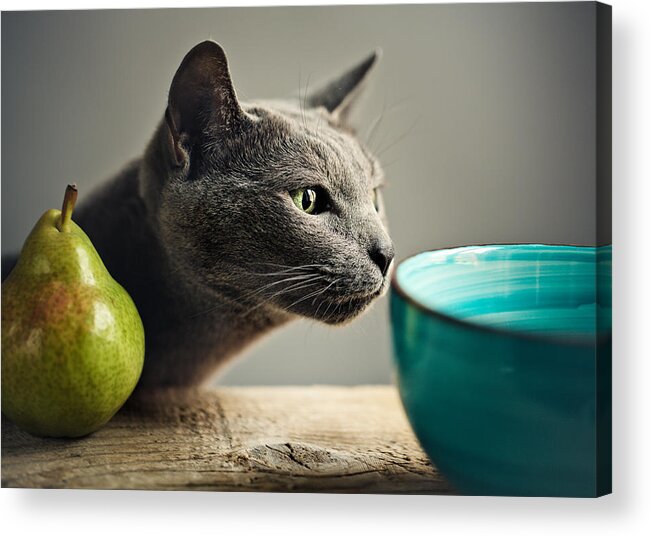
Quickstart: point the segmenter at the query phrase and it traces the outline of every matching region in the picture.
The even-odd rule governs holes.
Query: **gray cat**
[[[237,100],[222,47],[208,40],[194,47],[183,60],[171,84],[167,110],[142,158],[128,165],[124,171],[88,197],[75,214],[75,220],[88,234],[113,277],[129,291],[142,317],[146,335],[146,358],[140,385],[193,385],[206,380],[223,363],[265,333],[301,315],[335,325],[350,320],[386,291],[394,250],[386,229],[380,191],[384,175],[378,162],[355,137],[345,119],[378,55],[374,54],[336,80],[302,99],[244,103]]]

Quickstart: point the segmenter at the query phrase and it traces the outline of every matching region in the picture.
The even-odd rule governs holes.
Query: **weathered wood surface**
[[[2,487],[179,490],[354,492],[375,493],[454,493],[446,481],[429,462],[410,429],[394,388],[387,386],[354,387],[264,387],[158,391],[138,394],[101,430],[85,438],[73,440],[37,438],[21,431],[4,416],[2,426]]]

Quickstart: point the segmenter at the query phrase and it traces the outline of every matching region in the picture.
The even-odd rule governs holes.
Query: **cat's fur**
[[[127,289],[141,314],[146,332],[146,360],[140,385],[191,385],[205,380],[224,362],[264,333],[300,315],[334,324],[351,320],[386,290],[393,247],[386,230],[382,207],[374,207],[372,190],[383,182],[380,165],[346,125],[347,112],[377,57],[376,53],[335,81],[300,100],[239,103],[233,88],[224,51],[215,42],[205,41],[188,53],[175,75],[169,94],[168,108],[142,158],[129,164],[121,174],[87,197],[73,217],[88,234],[113,277]],[[293,204],[289,190],[313,186],[325,188],[332,199],[332,209],[317,215],[303,213]]]

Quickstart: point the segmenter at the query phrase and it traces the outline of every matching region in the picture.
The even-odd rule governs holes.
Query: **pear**
[[[144,363],[144,331],[142,321],[130,296],[110,275],[87,235],[70,219],[78,193],[75,185],[67,185],[62,211],[48,209],[38,221],[25,242],[16,266],[2,285],[2,412],[24,430],[39,436],[68,437],[84,436],[102,427],[123,405],[137,384]]]

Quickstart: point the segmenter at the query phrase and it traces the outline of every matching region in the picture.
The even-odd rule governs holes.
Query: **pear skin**
[[[48,210],[38,221],[25,242],[16,266],[2,285],[2,412],[24,430],[39,436],[68,437],[84,436],[102,427],[121,407],[135,388],[143,368],[145,343],[143,324],[131,297],[110,275],[87,235],[70,218],[77,193],[69,194],[69,188],[63,210]]]

